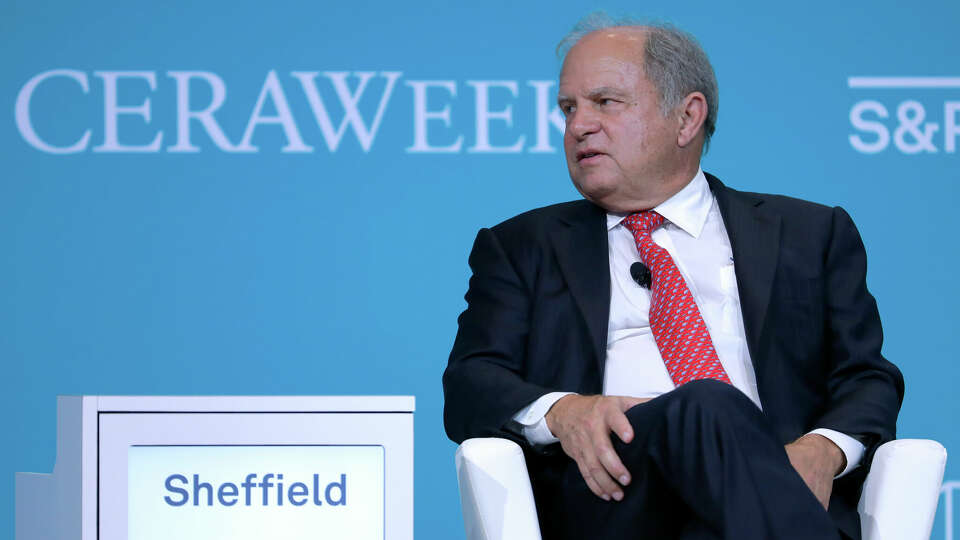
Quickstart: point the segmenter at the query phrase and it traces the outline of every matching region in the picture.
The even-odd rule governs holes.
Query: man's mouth
[[[577,157],[578,163],[588,162],[596,160],[599,156],[606,155],[601,152],[589,150],[587,151],[578,152]]]

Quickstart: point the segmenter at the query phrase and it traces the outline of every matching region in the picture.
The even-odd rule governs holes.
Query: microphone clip
[[[649,290],[651,287],[652,276],[648,267],[643,262],[634,262],[630,268],[630,273],[633,280],[640,286]]]

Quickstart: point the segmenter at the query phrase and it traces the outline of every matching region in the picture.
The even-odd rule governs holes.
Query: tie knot
[[[641,233],[650,233],[664,222],[664,217],[656,212],[651,210],[647,210],[629,215],[623,220],[623,224],[634,234]]]

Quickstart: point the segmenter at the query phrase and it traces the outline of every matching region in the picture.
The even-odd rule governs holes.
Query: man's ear
[[[680,128],[677,142],[680,147],[685,147],[692,143],[700,133],[707,116],[708,106],[704,95],[700,92],[692,92],[686,96],[678,108],[680,124]]]

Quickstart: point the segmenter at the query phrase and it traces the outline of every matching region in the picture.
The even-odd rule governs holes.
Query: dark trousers
[[[589,491],[572,459],[562,476],[561,515],[552,517],[562,523],[560,536],[572,539],[723,539],[740,540],[763,539],[839,539],[836,525],[789,463],[787,454],[758,408],[744,394],[729,385],[711,380],[687,383],[673,391],[630,409],[626,414],[635,432],[634,441],[625,445],[614,435],[614,448],[633,477],[622,501],[604,501]]]

